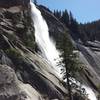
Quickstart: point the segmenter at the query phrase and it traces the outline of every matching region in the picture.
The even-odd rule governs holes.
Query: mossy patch
[[[12,59],[13,63],[18,63],[16,64],[20,63],[21,59],[23,58],[20,52],[21,51],[17,51],[19,50],[12,48],[10,48],[5,51],[9,58]]]

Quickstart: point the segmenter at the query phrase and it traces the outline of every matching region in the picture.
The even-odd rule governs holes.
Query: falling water
[[[54,66],[55,70],[56,70],[57,74],[60,74],[61,70],[60,72],[60,68],[57,67],[57,61],[56,61],[59,57],[59,53],[56,48],[55,44],[53,42],[50,38],[49,36],[48,27],[46,22],[43,18],[40,11],[36,8],[34,4],[31,2],[32,16],[32,18],[34,22],[35,31],[35,35],[36,41],[42,52],[42,56],[46,58],[51,65]]]
[[[81,87],[85,88],[86,91],[88,95],[88,98],[91,100],[97,100],[96,96],[92,89],[84,85],[84,86]]]
[[[38,10],[32,2],[29,3],[31,4],[32,18],[34,23],[35,31],[35,35],[36,41],[42,52],[42,56],[46,58],[51,65],[55,67],[55,69],[58,69],[56,70],[58,75],[60,76],[62,75],[60,75],[61,71],[57,66],[56,68],[57,64],[57,61],[54,60],[59,59],[59,53],[56,48],[54,43],[53,42],[50,38],[49,36],[48,27],[46,22],[43,18],[40,11]],[[94,100],[96,100],[96,97],[94,93],[90,88],[86,87],[84,87],[89,95],[89,99]]]

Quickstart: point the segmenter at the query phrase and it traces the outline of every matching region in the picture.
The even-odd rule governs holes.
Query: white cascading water
[[[86,86],[81,86],[84,88],[85,88],[86,91],[88,95],[88,98],[91,100],[97,100],[96,96],[94,92],[91,88]]]
[[[48,27],[46,22],[43,18],[40,11],[38,10],[32,2],[29,3],[31,4],[32,18],[34,23],[35,31],[35,35],[36,41],[41,50],[42,54],[42,56],[44,56],[48,61],[48,63],[49,61],[51,65],[55,67],[54,69],[58,72],[56,72],[61,78],[61,73],[60,75],[61,71],[60,68],[57,67],[57,61],[54,61],[59,59],[59,53],[56,48],[54,43],[53,42],[50,38],[49,36]],[[92,100],[97,100],[95,95],[93,91],[91,91],[93,90],[89,88],[84,86],[84,87],[89,95],[89,99]]]
[[[46,61],[47,59],[49,63],[53,66],[54,66],[54,70],[55,69],[57,74],[60,76],[60,72],[61,72],[57,65],[57,61],[56,61],[59,57],[59,53],[56,48],[55,44],[53,42],[50,38],[49,36],[48,27],[46,22],[43,18],[40,11],[36,8],[34,4],[31,2],[32,16],[32,18],[34,22],[35,31],[35,35],[36,41],[41,50],[42,54],[42,56],[46,58]]]

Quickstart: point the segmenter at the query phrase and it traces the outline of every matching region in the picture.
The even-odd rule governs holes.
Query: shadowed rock
[[[30,1],[31,0],[0,0],[0,8],[9,8],[10,7],[22,5],[23,6],[27,6]]]

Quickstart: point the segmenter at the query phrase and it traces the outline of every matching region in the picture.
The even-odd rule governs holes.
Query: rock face
[[[90,81],[90,83],[93,87],[94,88],[98,91],[100,91],[99,89],[100,81],[100,49],[99,51],[100,47],[99,42],[89,42],[91,41],[87,42],[87,45],[79,44],[81,43],[76,43],[77,47],[80,52],[80,60],[84,63],[85,67],[85,71],[84,75],[87,77],[88,81],[86,82]]]
[[[20,5],[24,6],[29,5],[27,4],[31,1],[29,0],[0,0],[0,8],[8,8],[14,6],[19,6]]]
[[[50,64],[44,59],[40,57],[40,55],[35,52],[37,48],[34,35],[34,22],[32,22],[31,15],[31,10],[29,6],[27,9],[24,9],[20,11],[16,11],[16,9],[11,9],[3,8],[5,9],[0,9],[0,100],[55,100],[66,100],[66,98],[68,91],[66,90],[66,86],[56,75]],[[92,60],[91,61],[97,61],[96,65],[97,69],[94,68],[94,71],[93,68],[95,63],[89,65],[92,65],[90,66],[86,66],[86,70],[84,72],[82,77],[77,77],[81,79],[84,81],[96,90],[98,90],[99,80],[99,75],[100,75],[99,71],[97,72],[99,68],[99,61],[98,57],[95,57],[93,53],[92,57],[90,55],[91,52],[88,53],[88,51],[85,47],[79,46],[77,43],[77,47],[85,57],[85,60],[90,63],[89,59],[92,58]],[[52,13],[43,7],[39,6],[41,7],[39,7],[43,15],[47,22],[49,27],[50,35],[52,34],[52,36],[56,41],[59,40],[62,35],[66,32],[68,32],[61,22],[52,15]],[[10,7],[11,6],[27,4],[30,1],[25,0],[25,2],[18,0],[16,0],[16,3],[12,0],[1,0],[1,7]],[[99,49],[94,47],[90,50],[95,49],[99,51]],[[7,5],[7,1],[9,1],[9,6]],[[92,70],[90,74],[88,70]],[[92,76],[91,73],[95,73]],[[83,47],[84,48],[86,49],[84,51]],[[91,44],[90,42],[89,45]]]
[[[26,98],[26,96],[24,92],[21,92],[19,87],[18,86],[18,81],[16,76],[14,70],[9,67],[10,66],[4,65],[0,65],[0,77],[1,75],[0,80],[0,100],[25,100]]]
[[[36,46],[34,34],[34,29],[33,24],[34,24],[31,19],[31,11],[30,6],[29,8],[16,12],[12,10],[6,9],[8,8],[1,9],[0,14],[0,100],[50,100],[54,99],[61,100],[65,100],[67,92],[67,91],[62,82],[56,75],[54,71],[48,62],[40,57],[35,51],[36,50]]]

